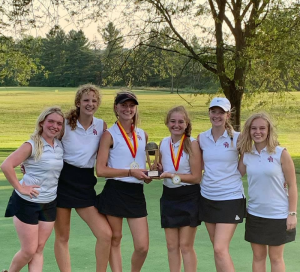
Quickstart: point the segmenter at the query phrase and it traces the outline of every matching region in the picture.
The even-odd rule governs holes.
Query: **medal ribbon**
[[[181,138],[180,143],[177,153],[176,157],[175,158],[174,151],[172,145],[172,141],[170,138],[170,146],[171,156],[174,167],[177,172],[178,170],[180,161],[183,150],[183,143],[186,137],[185,133]]]
[[[131,131],[133,138],[133,146],[129,137],[122,126],[120,122],[118,120],[117,124],[124,139],[131,153],[133,158],[137,157],[136,156],[138,145],[137,136],[134,130],[133,124],[131,127]]]

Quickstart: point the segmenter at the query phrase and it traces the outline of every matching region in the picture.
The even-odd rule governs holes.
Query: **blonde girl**
[[[297,217],[297,188],[294,164],[289,154],[285,148],[279,146],[273,124],[267,113],[255,113],[246,120],[239,144],[238,145],[242,154],[239,164],[239,169],[242,175],[247,173],[249,201],[248,202],[248,214],[246,220],[245,240],[251,243],[253,255],[252,271],[266,271],[266,258],[269,254],[272,272],[279,271],[285,271],[285,265],[283,257],[284,244],[295,240]],[[285,184],[288,186],[288,194],[286,193]]]
[[[56,217],[56,203],[58,179],[63,165],[63,147],[58,139],[63,134],[64,122],[64,116],[59,107],[52,107],[43,111],[37,119],[35,132],[31,136],[30,140],[27,141],[7,158],[4,161],[1,166],[3,173],[14,188],[14,190],[8,204],[5,215],[7,217],[13,217],[13,221],[21,244],[21,248],[14,256],[9,269],[10,272],[19,271],[28,264],[28,271],[43,271],[43,250],[48,239],[52,231]],[[20,181],[17,178],[14,168],[22,163],[26,168],[26,173]]]
[[[161,227],[164,228],[167,243],[169,266],[171,272],[176,272],[181,271],[181,255],[185,272],[197,272],[197,259],[194,247],[194,243],[197,227],[200,223],[199,217],[200,197],[200,184],[202,172],[201,164],[201,152],[197,141],[191,135],[192,125],[186,109],[182,106],[173,107],[168,113],[165,122],[170,132],[170,136],[163,139],[160,144],[160,162],[158,166],[159,171],[163,171],[160,177],[164,178],[163,193],[160,200],[161,220]]]

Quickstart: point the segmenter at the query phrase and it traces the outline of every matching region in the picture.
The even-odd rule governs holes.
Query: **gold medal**
[[[172,179],[173,184],[177,185],[180,184],[181,180],[180,176],[178,175],[174,175],[173,174]]]
[[[133,161],[130,165],[130,169],[139,169],[139,164],[138,163],[134,161],[134,163]]]

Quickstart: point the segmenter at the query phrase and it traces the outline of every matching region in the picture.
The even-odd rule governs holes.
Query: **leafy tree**
[[[37,72],[37,66],[35,62],[30,55],[26,54],[20,49],[21,45],[17,43],[10,37],[5,37],[1,36],[0,39],[0,85],[27,85],[32,75]]]

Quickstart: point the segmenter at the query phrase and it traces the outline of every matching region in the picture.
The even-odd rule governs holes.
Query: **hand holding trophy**
[[[154,142],[150,142],[146,144],[145,152],[146,150],[146,159],[150,170],[145,172],[145,174],[149,177],[156,179],[160,179],[159,178],[162,172],[157,169],[157,164],[159,160],[159,150],[158,145]],[[154,158],[151,164],[151,157],[149,156],[154,156]]]

